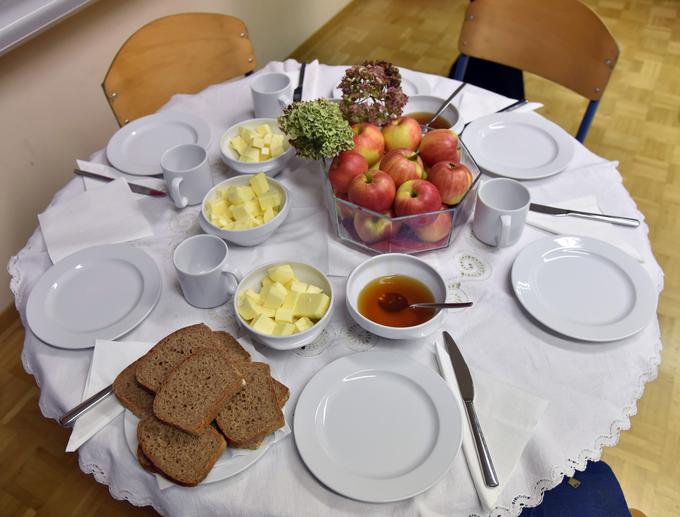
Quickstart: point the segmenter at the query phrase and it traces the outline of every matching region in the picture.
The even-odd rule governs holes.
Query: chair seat
[[[556,487],[545,493],[542,503],[537,507],[524,509],[520,517],[627,517],[631,516],[622,490],[611,468],[605,463],[601,461],[588,463],[586,470],[582,472],[576,472],[572,478],[566,478]]]

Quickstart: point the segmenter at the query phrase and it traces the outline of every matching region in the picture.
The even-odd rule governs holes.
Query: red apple
[[[435,211],[441,207],[442,203],[440,194],[436,187],[431,183],[425,180],[418,179],[407,181],[400,186],[396,194],[394,205],[395,212],[399,216],[404,216]],[[414,227],[424,226],[430,223],[436,216],[425,216],[427,217],[413,218],[408,221],[409,226]]]
[[[329,171],[329,180],[336,195],[339,194],[346,194],[350,183],[357,175],[368,170],[368,163],[364,156],[353,150],[342,152],[335,157],[332,162]]]
[[[418,148],[422,138],[421,125],[413,118],[405,116],[389,122],[383,129],[383,133],[385,144],[387,151],[401,148],[405,148],[414,151]]]
[[[354,150],[365,157],[370,166],[376,163],[384,153],[385,145],[384,139],[380,128],[370,123],[353,124],[351,127],[354,134],[353,139],[355,145]]]
[[[354,228],[361,240],[365,243],[370,244],[385,239],[390,238],[398,234],[401,227],[401,223],[392,221],[391,216],[393,215],[389,211],[385,213],[385,217],[375,216],[359,210],[354,217]]]
[[[445,211],[439,213],[433,221],[422,227],[414,228],[414,232],[422,241],[432,243],[437,242],[445,238],[450,234],[452,222],[452,216],[451,212],[443,212]],[[442,210],[448,209],[446,206],[441,206]]]
[[[352,180],[348,190],[348,199],[353,203],[377,212],[383,212],[387,210],[391,207],[395,197],[396,189],[394,181],[388,174],[380,170],[375,171],[368,171],[358,175]]]
[[[423,136],[418,152],[426,166],[432,166],[441,161],[451,161],[456,163],[460,161],[460,153],[458,147],[458,137],[453,131],[446,129],[436,129],[429,132]]]
[[[439,162],[432,166],[429,172],[428,180],[436,186],[440,193],[443,202],[448,205],[454,205],[459,203],[471,186],[473,179],[472,174],[464,164],[447,161],[445,162]]]
[[[422,161],[416,152],[403,148],[405,149],[396,149],[389,152],[380,160],[380,169],[386,172],[392,177],[395,182],[397,188],[406,181],[413,179],[419,179],[423,177],[424,173],[424,169]]]

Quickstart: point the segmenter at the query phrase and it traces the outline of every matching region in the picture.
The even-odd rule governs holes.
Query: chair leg
[[[579,128],[577,133],[576,138],[579,142],[583,143],[593,119],[599,104],[599,100],[591,100],[589,103]]]
[[[456,65],[453,78],[459,81],[463,81],[469,58],[469,57],[461,53]]]

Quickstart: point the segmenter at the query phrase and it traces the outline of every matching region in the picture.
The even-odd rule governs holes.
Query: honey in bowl
[[[374,322],[382,325],[394,327],[409,327],[421,324],[431,319],[435,313],[435,309],[421,308],[405,308],[399,311],[393,312],[382,307],[379,301],[380,297],[387,293],[396,293],[404,296],[409,304],[418,303],[435,303],[434,296],[428,287],[418,280],[404,275],[388,275],[372,280],[360,292],[358,298],[358,310],[361,315]]]
[[[435,113],[423,112],[416,112],[405,115],[411,118],[413,118],[421,124],[427,123],[432,117]],[[451,124],[445,119],[441,116],[439,116],[429,125],[429,129],[447,129],[451,128]]]

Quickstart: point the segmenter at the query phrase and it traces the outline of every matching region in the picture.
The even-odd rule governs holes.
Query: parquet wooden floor
[[[680,40],[680,2],[673,0],[586,0],[605,20],[621,47],[621,57],[585,143],[597,154],[620,161],[625,184],[646,216],[656,256],[666,273],[666,286],[658,309],[664,345],[663,360],[657,381],[647,385],[630,430],[623,433],[619,445],[605,451],[604,457],[617,474],[630,505],[644,511],[648,517],[680,516],[680,327],[680,144]],[[33,379],[23,371],[19,360],[24,333],[18,320],[0,330],[0,516],[131,516],[154,515],[152,509],[140,509],[112,499],[106,488],[78,470],[76,455],[63,453],[69,433],[41,416],[37,406],[38,390]],[[300,60],[318,59],[328,64],[346,64],[368,59],[386,59],[413,69],[446,75],[456,52],[456,40],[467,0],[356,0],[291,55]],[[542,113],[574,134],[586,103],[575,94],[535,77],[527,77],[527,97],[545,103]]]

